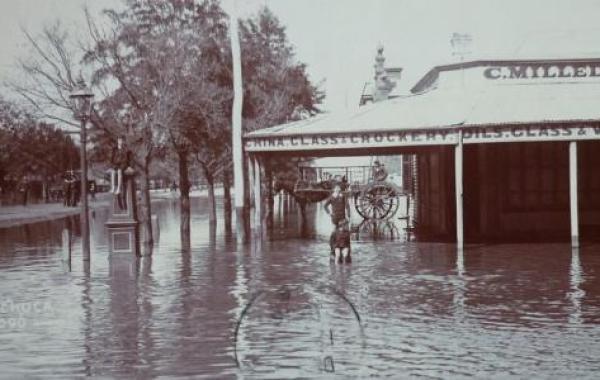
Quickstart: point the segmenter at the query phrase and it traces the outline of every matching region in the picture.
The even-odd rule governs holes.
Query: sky
[[[372,79],[374,59],[377,45],[383,43],[387,66],[403,67],[403,77],[397,87],[407,90],[435,65],[454,62],[459,59],[452,54],[450,40],[453,33],[469,33],[473,40],[468,59],[493,58],[519,58],[600,57],[600,26],[596,26],[600,15],[600,0],[502,0],[223,0],[227,10],[235,2],[241,17],[250,14],[262,6],[268,6],[286,27],[290,42],[295,46],[298,60],[307,64],[310,76],[315,84],[325,80],[324,86],[327,96],[324,108],[333,111],[356,108],[365,83]],[[26,55],[27,51],[21,28],[26,28],[35,34],[40,31],[42,25],[51,23],[58,19],[76,32],[83,27],[83,6],[87,4],[93,13],[120,4],[120,0],[0,0],[0,79],[14,75],[12,68],[15,58]]]

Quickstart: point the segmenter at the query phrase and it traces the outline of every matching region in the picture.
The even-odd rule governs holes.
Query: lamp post
[[[86,123],[90,116],[91,110],[92,99],[94,95],[86,85],[83,79],[80,78],[75,89],[71,92],[70,97],[73,103],[73,109],[75,114],[75,118],[79,120],[81,124],[80,131],[80,140],[81,170],[81,188],[82,206],[80,219],[82,242],[82,252],[84,261],[90,261],[90,255],[89,219],[89,210],[87,193],[88,193],[87,159],[86,146]]]

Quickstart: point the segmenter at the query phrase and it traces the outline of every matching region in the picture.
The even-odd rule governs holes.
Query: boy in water
[[[335,246],[334,242],[339,223],[344,220],[348,224],[346,218],[350,216],[350,207],[347,198],[342,191],[340,183],[336,183],[333,188],[333,192],[324,205],[324,209],[330,216],[335,229],[330,236],[331,253],[335,255]]]
[[[335,261],[340,263],[343,262],[347,263],[351,262],[351,255],[350,234],[349,225],[348,220],[344,219],[339,221],[335,231],[334,232],[331,239],[332,249],[335,255]]]

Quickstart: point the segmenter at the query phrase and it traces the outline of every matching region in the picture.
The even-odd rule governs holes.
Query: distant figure
[[[64,204],[69,207],[73,207],[77,205],[77,199],[79,191],[78,186],[77,179],[74,175],[72,171],[65,174],[63,182]]]
[[[376,181],[385,181],[388,175],[388,174],[383,164],[378,160],[377,159],[374,163],[373,174],[373,179]]]
[[[72,178],[70,183],[71,191],[70,189],[71,199],[71,206],[76,208],[80,200],[81,187],[74,175],[71,177]]]
[[[71,198],[71,188],[68,176],[66,174],[63,178],[63,187],[62,185],[63,193],[63,205],[66,206],[70,206]]]
[[[90,181],[89,184],[89,192],[92,200],[95,200],[96,198],[95,193],[96,195],[96,182],[94,181]]]
[[[171,192],[176,192],[178,190],[178,186],[176,182],[174,181],[171,186]]]
[[[340,263],[344,262],[349,264],[351,261],[351,246],[350,237],[351,235],[348,221],[345,219],[341,219],[338,223],[333,233],[330,238],[331,253],[334,255],[335,262]]]
[[[19,187],[19,193],[21,194],[22,198],[22,205],[25,206],[27,205],[28,189],[28,183],[25,181],[21,183],[21,184]]]
[[[343,176],[342,176],[340,184],[343,192],[349,188],[349,183],[348,179],[346,175],[345,175]]]

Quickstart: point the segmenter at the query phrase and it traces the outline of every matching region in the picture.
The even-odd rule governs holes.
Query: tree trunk
[[[211,225],[215,225],[217,221],[216,210],[215,194],[214,189],[214,178],[209,175],[205,175],[207,183],[208,200],[209,216],[209,222]]]
[[[244,174],[243,180],[244,184],[244,208],[249,210],[254,206],[253,201],[254,203],[253,194],[250,187],[254,185],[251,183],[250,174],[248,168],[248,164],[251,162],[247,154],[245,154],[243,160],[243,164],[245,169],[243,174]],[[235,192],[235,187],[234,190]]]
[[[260,205],[261,214],[260,218],[262,229],[261,227],[262,234],[262,238],[265,239],[269,237],[271,231],[271,227],[269,227],[271,216],[270,214],[272,202],[271,201],[272,195],[268,188],[271,188],[269,180],[268,175],[269,170],[265,161],[266,160],[261,160],[262,165],[260,165],[260,186],[261,200],[260,198],[261,206]]]
[[[273,179],[272,170],[268,162],[265,159],[265,185],[265,192],[267,204],[266,213],[266,225],[268,230],[270,231],[273,229],[274,221],[274,204],[273,183]]]
[[[49,201],[49,195],[48,197],[49,192],[48,179],[45,175],[42,184],[42,199],[43,203],[48,203]]]
[[[139,176],[141,198],[139,203],[138,216],[139,227],[140,229],[139,233],[142,238],[141,253],[144,256],[151,256],[154,242],[153,237],[151,214],[151,201],[149,181],[149,161],[144,166]]]
[[[244,203],[244,217],[243,222],[245,230],[246,236],[249,241],[252,234],[251,221],[250,222],[251,214],[251,210],[254,206],[254,196],[250,188],[254,185],[250,183],[249,171],[246,169],[244,172],[244,196],[245,194]],[[250,161],[248,154],[244,154],[243,162],[244,168],[248,168]]]
[[[189,246],[190,234],[190,221],[191,217],[190,204],[190,198],[189,194],[190,190],[189,169],[188,154],[187,150],[178,150],[179,166],[179,172],[180,204],[180,228],[182,244],[182,248]]]
[[[299,204],[300,220],[300,231],[301,237],[308,237],[308,226],[306,212],[306,202],[304,201],[299,201],[298,206]]]
[[[225,230],[226,233],[232,233],[232,213],[231,190],[231,180],[229,171],[225,170],[223,174],[223,189],[224,193],[223,195],[223,199]]]
[[[288,219],[289,207],[289,202],[290,196],[285,190],[281,190],[279,194],[283,198],[282,201],[282,213],[281,211],[283,226],[285,228],[287,228]]]

